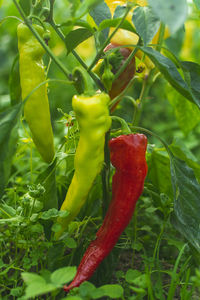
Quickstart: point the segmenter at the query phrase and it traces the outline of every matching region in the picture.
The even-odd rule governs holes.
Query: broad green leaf
[[[29,284],[25,290],[25,297],[29,299],[33,297],[34,297],[48,293],[53,291],[56,290],[56,286],[52,285],[54,284],[47,283],[40,281],[42,282],[37,282]]]
[[[195,99],[199,99],[200,93],[200,65],[196,63],[188,61],[183,61],[185,62],[181,62],[182,69],[184,73],[185,77],[185,79],[194,96],[197,98]]]
[[[200,200],[200,185],[196,179],[193,171],[185,162],[181,160],[176,157],[171,157],[171,177],[174,194],[174,213],[175,217],[173,222],[175,226],[186,239],[200,252]]]
[[[122,5],[119,4],[116,8],[113,15],[113,19],[118,18],[122,18],[126,12],[126,6]]]
[[[152,10],[152,9],[148,7],[137,7],[134,11],[133,13],[132,20],[135,26],[137,32],[143,40],[145,46],[149,43],[150,43],[153,38],[157,32],[160,26],[160,21],[157,16],[156,17]]]
[[[91,295],[92,295],[92,299],[98,299],[104,297],[108,297],[112,299],[117,299],[123,297],[123,289],[120,285],[116,284],[111,284],[109,285],[104,285],[93,291]]]
[[[49,220],[49,219],[58,217],[59,213],[59,211],[57,209],[53,208],[49,209],[48,211],[44,211],[41,215],[40,218],[44,220]]]
[[[137,270],[130,269],[126,272],[125,279],[128,283],[133,283],[135,279],[139,277],[140,275],[141,277],[141,272],[140,272]]]
[[[110,20],[104,20],[100,23],[99,28],[100,31],[105,29],[109,27],[116,27],[120,21],[120,19],[114,19]],[[131,23],[126,20],[124,20],[122,24],[121,24],[119,28],[121,28],[131,32],[136,33],[136,32],[135,28],[131,25]]]
[[[99,25],[103,20],[110,19],[112,18],[111,13],[106,3],[104,2],[102,2],[94,8],[89,12],[91,17],[92,17],[97,26],[99,26]],[[105,39],[106,39],[108,35],[109,31],[110,30],[106,29],[102,32],[104,40]]]
[[[45,283],[45,282],[44,278],[39,275],[35,273],[23,272],[21,275],[23,279],[26,283],[27,284],[35,283],[36,282],[41,283]]]
[[[76,267],[64,267],[54,271],[51,275],[51,282],[57,286],[62,286],[62,285],[67,283],[71,281],[74,277],[76,273]]]
[[[199,10],[200,10],[200,0],[193,0],[194,3]]]
[[[94,34],[93,33],[93,32],[86,28],[79,28],[69,32],[65,38],[65,43],[67,48],[68,54],[81,43],[87,39]]]
[[[14,106],[1,113],[0,114],[0,197],[2,196],[3,192],[4,189],[7,184],[10,174],[12,159],[15,153],[18,136],[17,125],[21,111],[22,107],[21,103]]]
[[[47,167],[37,178],[36,183],[39,184],[39,183],[45,188],[45,192],[44,193],[40,199],[43,202],[44,206],[44,210],[47,210],[53,208],[58,208],[57,190],[56,187],[56,166],[57,160],[55,159],[52,163],[52,164]]]
[[[165,1],[161,0],[148,0],[149,5],[151,6],[154,12],[161,20],[165,25],[169,26],[170,31],[172,34],[176,32],[184,23],[187,17],[187,13],[188,9],[186,0],[169,0]]]
[[[170,162],[168,157],[165,152],[162,151],[162,149],[156,149],[158,150],[154,150],[148,161],[149,170],[148,171],[148,178],[158,190],[160,194],[161,193],[167,194],[170,198],[173,198],[173,193],[170,181],[171,178],[170,173]]]
[[[101,3],[90,11],[90,13],[91,17],[92,17],[97,25],[98,27],[99,25],[103,20],[110,19],[112,18],[109,8],[105,2],[103,2]]]
[[[89,10],[94,8],[94,10],[96,6],[101,2],[103,2],[103,0],[83,0],[85,1],[81,1],[81,3],[77,11],[76,12],[75,17],[78,19],[84,15],[88,13]]]
[[[33,297],[47,293],[52,291],[56,289],[57,288],[55,285],[48,283],[46,283],[45,279],[41,276],[37,274],[33,273],[24,272],[23,274],[22,272],[22,277],[25,282],[27,285],[26,289],[25,290],[25,297],[28,298]]]
[[[171,105],[173,106],[177,121],[182,131],[187,135],[200,121],[200,111],[196,105],[191,102],[190,102],[184,97],[180,94],[170,88],[169,88],[167,93],[168,99]]]
[[[141,50],[150,57],[150,58],[155,65],[164,76],[171,85],[181,94],[186,98],[197,105],[200,109],[200,98],[198,94],[196,83],[191,81],[191,89],[187,82],[183,79],[177,69],[175,64],[168,58],[162,55],[162,54],[155,50],[149,47],[140,47]],[[184,67],[186,67],[185,64]],[[187,66],[189,69],[188,65]]]
[[[68,237],[63,240],[63,241],[67,247],[73,249],[77,247],[77,243],[76,242],[73,238],[69,237]]]
[[[186,162],[189,167],[192,168],[198,181],[200,182],[200,165],[198,161],[194,155],[185,147],[184,143],[177,139],[174,139],[173,143],[169,146],[174,155],[180,159]]]
[[[94,285],[91,283],[86,281],[82,283],[79,288],[79,292],[81,296],[85,298],[85,297],[90,299],[91,293],[93,293],[96,289]]]

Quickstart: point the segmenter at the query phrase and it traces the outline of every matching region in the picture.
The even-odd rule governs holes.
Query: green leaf
[[[72,238],[70,237],[68,237],[63,240],[63,241],[67,247],[68,247],[72,249],[76,248],[77,246],[77,245],[76,241]]]
[[[31,2],[26,0],[20,0],[19,3],[26,15],[29,15],[31,6]]]
[[[59,286],[58,287],[71,281],[74,277],[76,273],[76,267],[64,267],[54,271],[51,275],[51,282],[57,286]]]
[[[82,297],[87,297],[87,299],[89,295],[90,297],[92,292],[93,293],[96,289],[94,285],[91,283],[86,281],[82,283],[79,288],[79,292]]]
[[[26,284],[30,284],[36,282],[45,282],[44,278],[39,275],[34,273],[25,272],[24,271],[21,275]]]
[[[104,20],[100,23],[99,27],[99,31],[103,30],[109,27],[116,27],[119,23],[121,19],[114,19],[110,20]],[[121,24],[119,28],[121,28],[131,32],[136,33],[136,32],[135,28],[131,25],[131,23],[126,20],[124,20],[122,24]]]
[[[84,299],[78,296],[67,296],[67,297],[60,299],[63,300],[81,300]]]
[[[53,208],[51,209],[47,210],[49,211],[45,211],[41,214],[40,218],[44,220],[49,220],[49,219],[58,217],[59,213],[59,211],[57,209]]]
[[[148,174],[148,178],[158,190],[160,194],[161,193],[166,193],[169,197],[173,198],[173,193],[170,181],[171,180],[170,169],[170,161],[168,157],[165,152],[162,151],[162,149],[158,149],[154,150],[148,162],[149,169]]]
[[[100,3],[98,2],[103,2],[103,0],[83,0],[85,1],[81,1],[81,4],[76,12],[75,17],[78,18],[82,17],[83,15],[88,13],[88,11],[94,7],[94,8]]]
[[[43,202],[44,206],[44,210],[47,210],[53,208],[58,208],[57,190],[56,187],[56,165],[57,161],[56,159],[40,174],[39,175],[36,180],[36,184],[40,184],[39,183],[45,188],[45,192],[44,193],[40,199]]]
[[[7,184],[10,174],[12,159],[14,155],[16,148],[18,138],[17,123],[18,122],[22,107],[21,103],[12,107],[1,113],[0,114],[0,197],[2,196],[3,192],[4,189]]]
[[[125,279],[128,283],[134,283],[134,280],[140,276],[141,276],[141,272],[140,272],[137,270],[130,269],[126,272]]]
[[[172,184],[174,192],[174,215],[173,224],[188,241],[200,252],[200,217],[200,185],[196,179],[193,171],[185,162],[181,160],[176,157],[171,157],[171,176]]]
[[[112,299],[117,299],[122,297],[124,292],[122,287],[120,285],[116,284],[111,284],[109,285],[104,285],[95,290],[91,293],[92,299],[97,299],[102,297],[106,297],[106,296],[111,298]]]
[[[94,8],[89,12],[91,17],[92,17],[97,26],[99,26],[102,21],[107,19],[111,19],[112,18],[111,13],[109,9],[109,8],[105,2],[102,2]],[[109,30],[108,31],[107,29],[102,32],[103,33],[103,37],[105,40],[108,36]]]
[[[169,88],[167,92],[167,96],[170,103],[173,106],[177,121],[182,131],[187,135],[200,121],[200,111],[196,105],[191,102],[190,102],[184,97],[171,88]]]
[[[93,9],[90,12],[91,17],[92,17],[97,25],[98,27],[102,21],[107,19],[111,19],[112,18],[111,13],[109,9],[109,8],[105,2],[102,2]]]
[[[52,291],[56,289],[57,287],[54,285],[50,283],[47,283],[45,279],[41,276],[37,274],[25,272],[23,274],[22,272],[22,277],[25,282],[27,285],[25,292],[25,297],[28,298],[33,297],[47,293]]]
[[[157,32],[160,26],[160,21],[154,14],[151,8],[147,7],[137,7],[134,11],[133,13],[132,20],[135,26],[136,30],[142,39],[143,39],[144,45],[146,45],[151,42],[153,38]]]
[[[177,1],[171,0],[164,1],[162,0],[148,0],[149,5],[151,6],[154,12],[157,16],[159,18],[160,18],[163,23],[169,27],[171,34],[175,33],[184,23],[187,17],[187,13],[188,9],[186,0],[175,0]]]
[[[67,48],[68,54],[81,43],[87,39],[94,34],[93,33],[93,32],[86,28],[79,28],[74,30],[73,30],[68,33],[65,38],[65,43]]]
[[[30,297],[34,297],[51,292],[57,289],[56,288],[54,285],[47,283],[40,281],[42,282],[37,282],[29,284],[25,291],[25,298],[26,296],[29,300]]]
[[[19,56],[18,54],[14,60],[9,77],[9,86],[10,94],[11,104],[14,105],[20,102],[21,100],[21,87],[20,83],[19,68]]]
[[[149,47],[140,47],[141,50],[150,57],[150,58],[155,65],[164,76],[171,85],[181,94],[189,100],[194,103],[200,108],[200,98],[198,94],[196,80],[193,84],[192,80],[191,83],[192,88],[189,87],[187,82],[183,79],[177,69],[175,64],[168,58],[162,55],[162,54],[155,50]],[[185,64],[184,67],[186,68]],[[189,69],[188,65],[187,66]]]
[[[199,182],[200,182],[200,164],[199,164],[197,159],[196,158],[185,146],[183,142],[176,138],[173,142],[169,147],[173,154],[180,159],[185,161],[190,168],[192,168]]]
[[[185,76],[185,79],[194,96],[197,98],[195,99],[199,99],[200,93],[200,65],[196,63],[188,61],[183,61],[185,62],[181,62],[181,66]]]

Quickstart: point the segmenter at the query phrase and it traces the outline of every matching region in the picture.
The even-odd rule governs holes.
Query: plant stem
[[[88,70],[88,66],[85,63],[80,57],[75,50],[72,50],[72,53],[82,66],[84,69],[88,71],[88,73],[90,76],[100,89],[102,91],[106,90],[105,89],[103,85],[97,76],[90,70]],[[56,32],[65,44],[65,37],[60,29],[58,28],[53,20],[50,20],[49,22],[52,27]]]
[[[109,185],[110,169],[110,154],[108,144],[108,142],[110,138],[110,132],[107,132],[105,137],[104,156],[105,157],[104,162],[104,167],[102,173],[102,179],[103,193],[102,212],[103,218],[105,217],[110,201]]]
[[[136,46],[127,59],[123,65],[118,71],[115,75],[113,79],[113,82],[117,79],[126,68],[135,55],[138,49],[137,50],[137,46]]]
[[[152,84],[154,76],[154,69],[150,71],[149,75],[144,78],[142,87],[138,101],[138,109],[135,115],[134,114],[133,125],[138,126],[139,122],[140,122],[144,99],[146,98],[148,94]]]
[[[110,41],[111,39],[115,34],[121,25],[123,23],[131,8],[132,7],[127,7],[126,11],[123,17],[120,21],[118,25],[116,26],[114,30],[111,34],[106,40],[103,44],[99,51],[95,57],[93,61],[88,69],[89,70],[91,70],[100,58],[102,54],[104,49]]]
[[[178,256],[172,273],[170,287],[168,294],[167,300],[172,300],[174,299],[174,295],[176,287],[177,269],[181,258],[187,245],[188,244],[184,244],[184,245],[181,250]]]
[[[45,43],[33,26],[31,26],[28,20],[20,6],[17,2],[16,0],[13,0],[14,3],[19,12],[23,19],[26,25],[28,26],[30,30],[37,39],[48,54],[53,60],[56,64],[62,71],[70,81],[71,79],[71,74],[59,60]]]

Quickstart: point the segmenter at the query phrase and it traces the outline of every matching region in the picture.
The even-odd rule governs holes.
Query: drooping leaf
[[[162,54],[155,50],[149,47],[140,47],[141,50],[150,57],[150,58],[155,65],[164,76],[171,85],[181,94],[186,98],[197,105],[200,109],[200,98],[198,94],[198,88],[196,82],[198,82],[199,78],[195,80],[195,82],[190,81],[191,88],[188,84],[182,77],[178,71],[176,65],[168,58],[162,55]],[[186,69],[186,65],[182,65],[185,67]],[[191,73],[190,76],[192,76]],[[189,69],[188,65],[187,66]],[[198,68],[197,69],[199,72]]]
[[[21,103],[12,107],[1,113],[0,114],[0,197],[2,196],[3,192],[4,189],[7,184],[10,174],[12,159],[14,154],[16,150],[16,146],[18,137],[17,129],[17,125],[21,111],[22,107]]]
[[[79,28],[69,32],[66,36],[65,39],[65,43],[67,48],[68,54],[81,43],[87,39],[94,34],[94,33],[87,28]]]
[[[175,226],[186,239],[200,252],[200,198],[200,185],[197,181],[193,171],[185,162],[176,157],[171,157],[171,175],[172,183],[174,194],[174,220],[173,222]]]
[[[145,46],[149,43],[150,43],[153,38],[157,32],[160,26],[160,20],[153,12],[151,8],[147,7],[137,7],[134,11],[133,13],[132,20],[135,26],[136,30],[140,36],[143,40]]]
[[[164,1],[162,0],[148,0],[149,5],[151,6],[154,12],[161,21],[169,27],[171,33],[175,33],[184,23],[187,17],[187,11],[188,9],[186,0],[175,0],[177,1],[171,0]]]

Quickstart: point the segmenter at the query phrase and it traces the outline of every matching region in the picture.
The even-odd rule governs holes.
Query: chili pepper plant
[[[13,0],[0,2],[0,228],[0,299],[62,299],[86,300],[91,299],[171,300],[176,299],[187,300],[200,298],[200,147],[200,74],[199,53],[200,1],[124,0]]]

